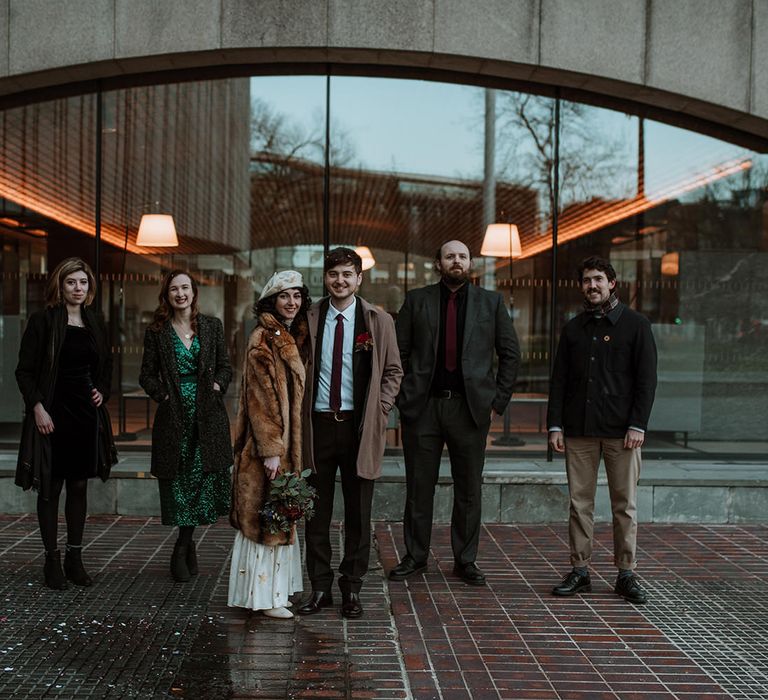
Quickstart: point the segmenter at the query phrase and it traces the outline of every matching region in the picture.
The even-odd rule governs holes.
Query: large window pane
[[[316,299],[322,294],[323,244],[368,247],[375,264],[365,271],[363,295],[395,316],[407,290],[437,281],[431,264],[438,244],[453,237],[466,241],[475,257],[474,283],[503,293],[521,340],[521,370],[510,412],[493,426],[488,447],[541,455],[545,448],[545,411],[553,336],[582,306],[574,274],[578,263],[589,254],[606,255],[618,270],[620,298],[652,320],[660,350],[659,391],[646,450],[652,454],[744,456],[766,455],[768,349],[765,252],[768,248],[768,162],[765,156],[692,132],[609,110],[518,92],[424,81],[358,77],[278,76],[225,79],[141,87],[39,103],[0,112],[0,343],[0,422],[17,432],[22,410],[13,374],[20,335],[28,314],[42,307],[46,273],[65,256],[78,255],[95,264],[96,144],[103,146],[100,267],[101,302],[117,357],[112,412],[123,438],[148,441],[146,402],[137,384],[143,333],[152,316],[161,275],[173,266],[187,269],[199,282],[201,309],[224,320],[233,364],[239,370],[256,296],[273,269],[299,268]],[[142,213],[172,213],[180,237],[177,249],[138,247],[136,236]],[[484,230],[491,222],[514,224],[521,240],[520,256],[481,256]],[[552,280],[555,184],[559,186],[557,277]],[[330,170],[326,173],[326,87],[330,84]],[[560,159],[554,153],[559,105]],[[96,132],[99,99],[103,107],[102,131]],[[328,211],[324,210],[325,175],[329,180]],[[557,317],[549,317],[555,290]]]
[[[67,256],[80,255],[93,266],[95,262],[95,189],[96,99],[91,95],[29,105],[0,112],[0,299],[0,424],[8,426],[10,440],[16,440],[22,416],[23,406],[14,375],[21,335],[30,314],[43,308],[47,272]]]
[[[494,258],[480,256],[487,223],[508,222],[516,224],[526,245],[546,235],[550,215],[553,100],[537,99],[536,104],[547,122],[532,129],[513,111],[522,95],[467,86],[404,80],[357,78],[333,78],[331,91],[332,141],[337,158],[331,165],[331,242],[370,248],[377,264],[367,273],[363,295],[395,315],[407,290],[437,281],[433,269],[434,253],[442,242],[455,238],[466,242],[475,258],[476,284],[505,293],[521,342],[522,362],[517,389],[524,399],[513,406],[513,413],[493,425],[490,448],[522,447],[543,450],[544,440],[540,417],[545,399],[548,369],[548,313],[547,256],[516,261],[511,266],[509,257]],[[536,143],[541,127],[547,130],[545,144]]]
[[[104,240],[115,245],[104,248],[105,276],[118,359],[120,393],[115,407],[124,440],[137,435],[146,440],[146,401],[138,383],[144,330],[151,321],[162,274],[173,267],[187,270],[198,282],[200,311],[222,318],[234,368],[239,372],[246,338],[253,325],[252,307],[266,279],[276,269],[295,267],[305,273],[316,294],[320,292],[318,266],[321,262],[324,79],[298,77],[219,80],[120,90],[105,95],[104,168]],[[179,236],[179,247],[148,249],[137,245],[136,237],[142,214],[152,212],[171,213]],[[234,415],[235,391],[229,391],[230,412]]]
[[[559,251],[560,324],[580,310],[581,298],[573,275],[580,260],[590,253],[609,257],[619,274],[619,298],[651,319],[659,349],[659,384],[645,452],[660,454],[764,454],[768,427],[762,419],[767,409],[765,383],[768,376],[768,336],[761,331],[766,313],[765,245],[766,235],[765,207],[766,195],[765,158],[736,146],[662,124],[599,109],[576,106],[576,112],[563,123],[563,143],[579,141],[584,133],[594,134],[598,147],[582,150],[579,157],[562,164],[564,197]],[[590,174],[587,188],[568,188],[566,174],[581,169]]]

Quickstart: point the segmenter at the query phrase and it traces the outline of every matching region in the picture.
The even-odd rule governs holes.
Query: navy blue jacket
[[[550,388],[547,422],[548,428],[557,427],[563,429],[565,436],[623,438],[630,427],[646,430],[652,408],[657,380],[656,372],[657,352],[649,320],[620,302],[610,313],[599,319],[585,311],[567,323],[563,329],[558,346]]]

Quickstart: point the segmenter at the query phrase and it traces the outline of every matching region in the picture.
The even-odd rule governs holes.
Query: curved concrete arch
[[[623,100],[708,123],[726,132],[768,144],[768,70],[757,69],[768,64],[768,0],[435,0],[127,0],[0,0],[0,96],[6,97],[90,80],[147,76],[164,71],[231,66],[241,71],[269,67],[277,72],[297,66],[323,71],[327,65],[351,69],[362,64],[373,72],[456,76],[457,80],[490,84],[498,80],[561,88],[607,100]]]

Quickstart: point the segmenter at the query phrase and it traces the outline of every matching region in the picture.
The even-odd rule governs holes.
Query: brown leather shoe
[[[342,600],[341,613],[343,617],[351,619],[356,619],[363,616],[363,608],[358,593],[351,593],[342,593]]]
[[[309,599],[304,602],[297,610],[298,614],[305,615],[309,615],[317,613],[323,608],[327,607],[333,604],[332,596],[329,592],[317,591],[313,591]]]

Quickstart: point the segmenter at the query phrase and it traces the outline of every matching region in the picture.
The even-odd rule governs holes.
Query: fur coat
[[[280,473],[302,471],[302,433],[301,410],[305,384],[305,368],[298,348],[308,339],[306,320],[298,318],[295,338],[272,314],[264,313],[259,316],[257,326],[250,335],[244,361],[240,399],[236,422],[232,504],[229,522],[247,538],[265,545],[288,544],[294,542],[295,532],[272,534],[262,532],[259,513],[269,492],[269,483],[264,466],[264,458],[280,456]]]

